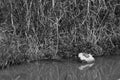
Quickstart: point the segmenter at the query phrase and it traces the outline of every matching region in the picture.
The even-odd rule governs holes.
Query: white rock
[[[84,53],[79,53],[78,56],[80,59],[80,60],[88,62],[88,63],[91,62],[95,61],[94,57],[90,54]]]

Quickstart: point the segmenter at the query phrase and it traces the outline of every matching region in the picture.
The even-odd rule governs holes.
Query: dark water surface
[[[0,80],[120,80],[120,56],[111,56],[113,57],[108,57],[96,58],[96,61],[93,63],[85,64],[87,63],[81,63],[73,61],[66,61],[62,62],[56,61],[40,61],[32,63],[27,63],[22,65],[11,67],[7,69],[3,70],[0,70]]]

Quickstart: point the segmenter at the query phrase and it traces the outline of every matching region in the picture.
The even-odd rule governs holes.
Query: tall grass
[[[76,55],[80,52],[82,51],[86,52],[91,53],[96,56],[107,54],[113,49],[117,47],[119,50],[119,42],[118,40],[118,44],[113,43],[115,42],[114,38],[118,39],[120,35],[119,20],[120,20],[117,13],[118,5],[112,4],[112,0],[107,2],[103,0],[51,0],[1,0],[0,3],[0,45],[1,43],[0,51],[0,55],[6,57],[6,64],[11,58],[11,62],[14,64],[15,60],[19,59],[19,62],[24,61],[34,60],[46,58],[50,58],[51,59],[61,57],[72,57]],[[1,57],[1,61],[5,61],[2,58]],[[108,53],[105,52],[107,51]],[[18,56],[23,56],[21,57]]]

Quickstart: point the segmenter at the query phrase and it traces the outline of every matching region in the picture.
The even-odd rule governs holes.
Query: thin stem
[[[54,9],[55,1],[55,0],[52,0],[52,6]]]
[[[14,25],[13,16],[12,11],[13,9],[11,0],[9,0],[11,9],[11,23],[14,30],[13,34],[16,34],[16,29]]]

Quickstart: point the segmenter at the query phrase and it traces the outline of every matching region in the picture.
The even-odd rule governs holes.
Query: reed
[[[0,36],[0,57],[7,57],[6,60],[1,59],[4,63],[4,60],[6,64],[10,59],[13,64],[18,56],[23,56],[20,58],[27,56],[28,56],[27,59],[22,59],[28,61],[46,58],[55,59],[53,58],[57,59],[58,57],[62,58],[63,56],[68,58],[71,57],[75,57],[78,53],[83,52],[89,52],[93,54],[93,55],[100,56],[105,54],[110,54],[109,52],[114,50],[119,49],[119,42],[117,39],[119,38],[120,34],[119,22],[120,18],[118,17],[119,13],[119,11],[117,15],[117,10],[119,10],[118,5],[111,4],[112,2],[107,2],[104,0],[67,0],[63,1],[63,0],[12,0],[1,0],[0,3],[0,31],[2,31],[0,34],[4,34],[4,38]],[[117,41],[117,43],[114,42]],[[113,8],[111,7],[114,6]]]

